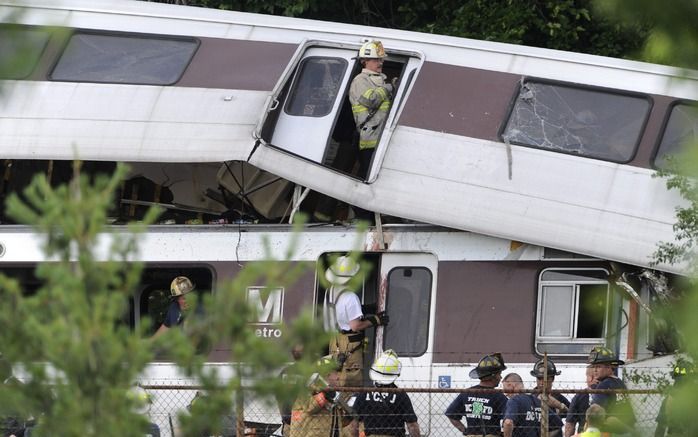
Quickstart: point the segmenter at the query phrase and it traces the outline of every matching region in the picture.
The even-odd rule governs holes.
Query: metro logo
[[[257,310],[257,320],[251,320],[252,323],[263,325],[269,325],[280,324],[282,321],[284,288],[280,287],[273,288],[265,287],[247,287],[247,303]]]

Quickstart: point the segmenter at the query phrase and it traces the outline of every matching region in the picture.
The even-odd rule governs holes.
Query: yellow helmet
[[[195,286],[190,279],[184,276],[178,276],[172,280],[170,288],[172,298],[182,296],[194,290]]]
[[[372,381],[377,384],[386,385],[393,383],[400,375],[401,371],[401,364],[396,353],[392,350],[386,350],[375,360],[370,369],[369,375]]]
[[[151,405],[153,401],[151,395],[147,393],[147,391],[140,386],[136,385],[130,389],[127,395],[132,400],[135,413],[144,415],[149,413]]]
[[[359,50],[357,58],[361,59],[381,59],[386,57],[385,49],[380,41],[373,40],[368,42],[364,43]]]

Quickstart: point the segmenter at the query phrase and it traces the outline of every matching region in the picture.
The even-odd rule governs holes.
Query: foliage
[[[133,400],[125,396],[138,373],[152,356],[146,344],[119,321],[127,306],[129,294],[139,279],[140,265],[123,263],[133,250],[135,242],[133,235],[115,239],[108,251],[110,255],[104,262],[99,260],[98,236],[106,220],[106,213],[119,179],[126,171],[120,166],[113,178],[97,177],[92,187],[87,177],[80,175],[77,162],[74,168],[75,177],[71,184],[52,189],[43,175],[36,177],[24,193],[24,201],[15,195],[8,198],[7,213],[19,222],[29,224],[45,235],[44,252],[47,258],[56,260],[39,265],[35,274],[44,284],[32,295],[26,295],[16,281],[2,278],[0,284],[3,305],[0,311],[0,349],[9,363],[24,365],[28,383],[16,389],[24,395],[25,402],[15,408],[40,419],[40,433],[50,430],[55,435],[142,435],[145,421],[133,413]],[[146,224],[154,219],[157,212],[153,211],[147,218]]]
[[[666,169],[658,169],[657,176],[666,178],[667,189],[676,189],[682,198],[686,200],[685,204],[676,208],[676,216],[677,220],[673,227],[676,241],[659,243],[658,247],[653,257],[655,263],[680,264],[687,265],[694,277],[697,272],[698,274],[695,253],[698,243],[698,187],[696,183],[698,176],[698,147],[689,147],[680,157],[669,157]]]
[[[371,26],[393,28],[549,48],[618,57],[635,57],[647,36],[647,26],[638,21],[627,25],[612,22],[592,8],[592,0],[488,0],[474,0],[466,2],[455,0],[406,0],[400,3],[389,0],[360,0],[338,1],[298,0],[159,0],[163,2],[247,12],[263,13]]]
[[[276,376],[280,367],[289,360],[290,345],[303,344],[309,352],[299,366],[302,376],[315,369],[316,354],[327,341],[308,313],[284,330],[283,341],[272,343],[257,337],[249,321],[256,320],[255,310],[246,303],[246,288],[249,284],[275,286],[287,285],[301,273],[300,267],[286,268],[290,263],[266,262],[244,268],[235,280],[201,302],[204,317],[196,317],[196,307],[188,314],[184,330],[172,329],[155,340],[143,337],[148,323],[141,323],[141,330],[134,330],[122,321],[140,278],[142,265],[131,261],[137,251],[138,233],[157,218],[158,210],[151,210],[141,224],[116,232],[104,228],[115,191],[126,172],[121,164],[110,178],[101,174],[92,181],[80,174],[80,163],[76,162],[71,184],[51,188],[44,175],[38,175],[20,197],[14,194],[7,200],[7,212],[18,222],[32,225],[44,238],[43,252],[50,261],[39,265],[35,274],[42,284],[35,292],[23,291],[18,281],[0,275],[0,326],[0,349],[3,363],[14,367],[24,384],[0,384],[0,411],[17,417],[38,419],[38,426],[32,435],[143,436],[147,425],[146,419],[135,413],[138,400],[128,393],[157,350],[166,352],[186,374],[200,382],[206,395],[190,415],[183,416],[181,422],[186,436],[219,431],[222,415],[232,412],[233,398],[241,400],[248,391],[261,395],[278,394],[283,398],[292,398],[304,388],[299,379],[293,384],[283,384]],[[232,378],[206,366],[207,352],[214,344],[230,349],[236,362]]]
[[[698,68],[698,27],[694,24],[698,15],[698,3],[694,0],[673,0],[668,8],[666,3],[649,0],[597,0],[597,4],[601,10],[632,26],[642,23],[650,23],[651,30],[644,45],[644,59],[650,62],[660,63],[689,68]]]

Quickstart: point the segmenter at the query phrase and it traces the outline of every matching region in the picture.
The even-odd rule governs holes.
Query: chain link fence
[[[404,392],[409,396],[423,436],[458,436],[462,434],[445,414],[447,409],[460,393],[464,393],[475,398],[494,393],[503,393],[511,398],[519,394],[532,395],[542,399],[543,394],[531,388],[520,390],[515,393],[506,393],[501,389],[437,388],[412,387],[390,388],[362,387],[354,389],[337,389],[363,396],[367,393],[384,393],[383,397],[389,401],[394,393]],[[561,395],[569,402],[575,395],[584,396],[602,395],[615,397],[620,402],[627,400],[632,407],[635,424],[635,436],[653,436],[656,424],[656,420],[663,398],[660,388],[652,388],[621,390],[605,390],[583,389],[569,385],[554,384],[551,395]],[[151,421],[159,426],[162,436],[179,436],[177,414],[186,414],[187,408],[194,398],[199,387],[186,381],[180,380],[166,383],[143,385],[154,400],[149,413]],[[244,419],[244,428],[237,434],[235,414],[231,412],[230,416],[221,418],[225,436],[282,436],[281,418],[277,405],[273,400],[254,399],[251,394],[245,394]],[[464,417],[460,420],[468,429],[468,434],[482,435],[482,428],[477,420]],[[549,431],[554,431],[556,422],[550,415]],[[567,418],[567,411],[563,411],[558,414],[564,422]],[[541,436],[555,435],[542,430]],[[391,417],[384,417],[379,420],[390,421]],[[627,417],[620,417],[624,421],[629,421]],[[561,436],[563,430],[558,426]],[[555,414],[555,409],[548,407]],[[545,403],[541,409],[546,410]]]

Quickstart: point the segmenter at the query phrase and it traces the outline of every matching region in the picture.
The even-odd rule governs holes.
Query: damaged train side
[[[212,171],[227,193],[192,193],[193,200],[171,200],[181,206],[218,212],[229,209],[227,194],[247,204],[246,211],[271,220],[291,212],[294,184],[369,211],[639,266],[649,266],[657,242],[673,240],[674,209],[682,200],[653,175],[695,130],[697,119],[690,103],[698,98],[694,74],[656,65],[519,46],[394,30],[132,1],[98,4],[84,0],[1,0],[0,27],[6,63],[14,51],[26,60],[2,80],[3,94],[0,103],[0,154],[7,160],[67,160],[75,157],[96,162],[123,161],[204,170],[200,178],[210,179]],[[336,164],[337,156],[349,146],[356,126],[347,112],[347,88],[361,64],[354,58],[363,41],[380,38],[387,51],[383,72],[397,83],[387,118],[366,175]],[[129,199],[132,212],[142,206],[139,199]],[[662,265],[658,268],[676,272],[682,267]],[[21,45],[13,45],[11,35],[20,35]]]

